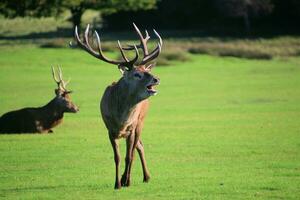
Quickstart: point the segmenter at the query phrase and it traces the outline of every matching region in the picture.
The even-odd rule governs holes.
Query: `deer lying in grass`
[[[53,128],[62,122],[64,113],[67,112],[75,113],[79,111],[78,107],[72,102],[69,95],[71,92],[66,89],[67,82],[64,81],[62,77],[62,72],[59,67],[59,75],[57,79],[54,69],[52,68],[53,77],[58,86],[55,90],[56,97],[43,107],[35,108],[24,108],[19,110],[13,111],[6,113],[0,117],[0,133],[53,133],[52,128]]]
[[[151,38],[146,30],[146,36],[144,37],[138,28],[133,24],[136,31],[140,39],[140,45],[129,45],[123,48],[118,40],[118,46],[124,61],[115,61],[108,58],[103,54],[98,33],[95,31],[97,42],[97,51],[91,47],[88,36],[89,32],[89,24],[87,27],[82,41],[79,37],[77,27],[75,29],[75,38],[79,46],[93,56],[105,62],[112,64],[117,65],[123,76],[119,80],[119,81],[107,87],[101,100],[100,107],[103,120],[107,128],[111,144],[114,152],[115,168],[115,189],[130,185],[130,178],[135,149],[138,151],[141,161],[143,169],[143,182],[148,182],[150,177],[145,158],[143,145],[140,136],[143,126],[144,119],[149,105],[148,98],[149,97],[158,93],[154,88],[154,86],[159,84],[159,79],[152,75],[150,72],[153,66],[150,62],[157,58],[161,51],[162,40],[158,33],[154,30],[155,35],[160,39],[157,46],[152,52],[148,52],[147,41]],[[120,181],[119,177],[119,168],[120,162],[119,143],[118,139],[126,137],[126,144],[127,146],[125,164],[125,170]],[[124,50],[135,50],[135,57],[130,61],[125,55]],[[144,56],[142,60],[137,64],[139,55],[138,48],[142,49]]]

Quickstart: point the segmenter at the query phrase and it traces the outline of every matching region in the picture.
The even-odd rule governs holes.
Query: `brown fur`
[[[66,89],[66,85],[70,82],[65,82],[62,77],[62,71],[60,67],[58,67],[58,77],[56,77],[54,67],[52,67],[52,72],[53,78],[56,83],[58,88],[55,91],[56,97],[43,107],[35,108],[24,108],[19,110],[11,111],[2,115],[0,118],[0,133],[52,133],[52,128],[58,125],[62,122],[64,113],[67,112],[71,112],[75,113],[79,110],[77,106],[72,102],[69,95],[71,92]]]
[[[52,131],[51,129],[63,122],[63,117],[65,112],[72,112],[74,113],[78,111],[78,109],[76,105],[72,103],[70,97],[67,92],[61,91],[56,90],[57,96],[49,102],[49,103],[42,107],[36,108],[24,108],[19,110],[11,111],[2,115],[0,118],[0,133],[51,133]]]
[[[140,137],[144,121],[149,105],[149,101],[147,98],[151,95],[142,97],[138,95],[142,92],[146,90],[146,86],[150,84],[155,85],[159,83],[159,79],[156,78],[148,72],[142,69],[144,67],[133,69],[131,71],[125,72],[124,76],[117,82],[107,87],[102,98],[100,106],[103,120],[108,130],[109,136],[114,152],[116,168],[116,173],[115,188],[118,189],[122,186],[130,186],[130,180],[131,170],[135,149],[137,149],[142,163],[144,178],[144,182],[148,182],[150,178],[149,170],[148,170],[144,153],[144,149]],[[119,143],[118,139],[126,137],[127,149],[125,163],[126,161],[125,170],[121,179],[119,179],[119,166],[120,162]],[[143,78],[139,80],[135,80],[134,75],[137,73],[141,74]],[[137,88],[130,84],[135,81],[137,81]]]
[[[147,98],[156,94],[154,86],[159,84],[159,80],[149,73],[153,66],[152,61],[157,58],[161,51],[162,44],[162,40],[159,34],[154,30],[155,34],[159,40],[155,49],[149,52],[147,45],[147,41],[151,38],[146,30],[145,37],[143,35],[135,24],[133,22],[133,25],[140,39],[140,45],[128,45],[124,49],[118,41],[118,46],[124,61],[118,61],[109,59],[103,54],[99,34],[95,31],[97,43],[97,50],[93,49],[89,39],[89,25],[87,25],[84,35],[84,39],[82,41],[79,36],[77,27],[75,27],[74,35],[77,42],[77,45],[86,51],[91,55],[105,62],[115,65],[117,65],[123,76],[118,82],[107,87],[101,100],[100,107],[103,120],[108,130],[110,140],[113,148],[114,154],[116,174],[115,185],[115,189],[119,189],[122,186],[129,186],[131,170],[135,149],[137,149],[143,166],[144,182],[148,182],[150,177],[145,158],[143,145],[140,139],[140,135],[143,127],[143,123],[149,104]],[[119,143],[118,139],[126,137],[126,144],[127,146],[125,164],[125,169],[120,182],[119,175],[119,166],[120,162]],[[126,57],[125,52],[129,50],[135,50],[135,57],[131,60]],[[143,58],[137,63],[139,56],[138,48],[143,51]]]

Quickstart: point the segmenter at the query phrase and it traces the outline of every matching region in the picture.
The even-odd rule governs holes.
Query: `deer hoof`
[[[130,180],[131,179],[127,178],[124,174],[121,179],[121,184],[123,187],[127,187],[130,186]]]
[[[143,180],[144,183],[148,183],[150,179],[150,176],[145,176]]]
[[[116,182],[115,185],[114,189],[121,189],[121,183],[120,182]]]

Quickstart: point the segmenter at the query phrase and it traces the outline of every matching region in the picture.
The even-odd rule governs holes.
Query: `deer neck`
[[[42,119],[43,123],[46,127],[52,128],[53,127],[56,125],[62,120],[64,112],[57,103],[55,98],[49,102],[49,103],[42,107],[43,115]]]
[[[127,83],[122,79],[120,79],[120,80],[116,85],[115,99],[117,99],[118,103],[119,107],[120,105],[120,110],[127,110],[129,111],[134,109],[142,99],[139,99],[137,93],[131,89]]]
[[[137,94],[136,94],[132,91],[130,89],[123,79],[122,79],[115,85],[113,93],[113,101],[110,102],[112,107],[114,107],[116,112],[115,113],[117,116],[119,123],[123,125],[129,123],[130,123],[137,117],[135,117],[138,112],[138,103],[143,100],[139,100]]]

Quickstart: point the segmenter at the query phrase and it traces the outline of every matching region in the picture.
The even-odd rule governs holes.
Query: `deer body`
[[[159,79],[152,75],[150,72],[153,65],[149,63],[159,55],[161,51],[162,40],[157,32],[154,29],[154,32],[159,39],[157,47],[151,52],[148,51],[147,42],[150,37],[146,30],[146,36],[144,37],[134,23],[133,25],[140,38],[140,45],[127,45],[127,47],[122,47],[119,41],[118,42],[119,49],[122,55],[123,61],[115,61],[108,58],[102,53],[100,38],[97,32],[95,31],[98,47],[98,51],[94,50],[90,45],[88,36],[89,32],[89,24],[87,27],[82,41],[79,37],[77,27],[75,29],[75,38],[79,46],[95,57],[101,60],[111,64],[117,65],[122,74],[122,76],[119,81],[107,87],[100,102],[100,107],[102,118],[108,131],[109,138],[114,152],[115,168],[115,189],[130,185],[131,169],[135,151],[137,149],[143,168],[144,182],[148,182],[150,177],[146,162],[143,145],[140,138],[144,120],[149,104],[148,98],[156,93],[154,86],[159,84]],[[119,174],[120,159],[119,144],[119,138],[126,138],[126,148],[125,169],[120,181]],[[126,57],[124,51],[127,50],[135,50],[136,55],[131,61]],[[144,54],[143,58],[137,65],[138,57],[139,57],[138,48],[141,48]]]
[[[78,111],[78,107],[74,104],[72,102],[69,95],[70,92],[65,89],[65,85],[61,87],[62,79],[58,82],[59,88],[55,90],[56,97],[52,99],[49,103],[42,107],[34,108],[25,108],[13,111],[8,112],[4,114],[0,117],[0,133],[51,133],[53,128],[61,123],[65,112],[70,112],[75,113]]]
[[[53,100],[46,105],[42,107],[36,108],[25,108],[18,110],[9,112],[0,117],[0,132],[3,133],[46,133],[51,132],[51,129],[58,125],[62,122],[63,118],[63,113],[55,104]]]
[[[148,99],[142,100],[139,103],[137,100],[133,100],[132,98],[125,89],[121,87],[119,82],[110,86],[106,89],[102,98],[100,106],[102,118],[109,132],[114,133],[114,138],[125,138],[132,133],[132,131],[136,129],[137,126],[143,126],[143,120],[145,116],[148,109],[149,103]]]

